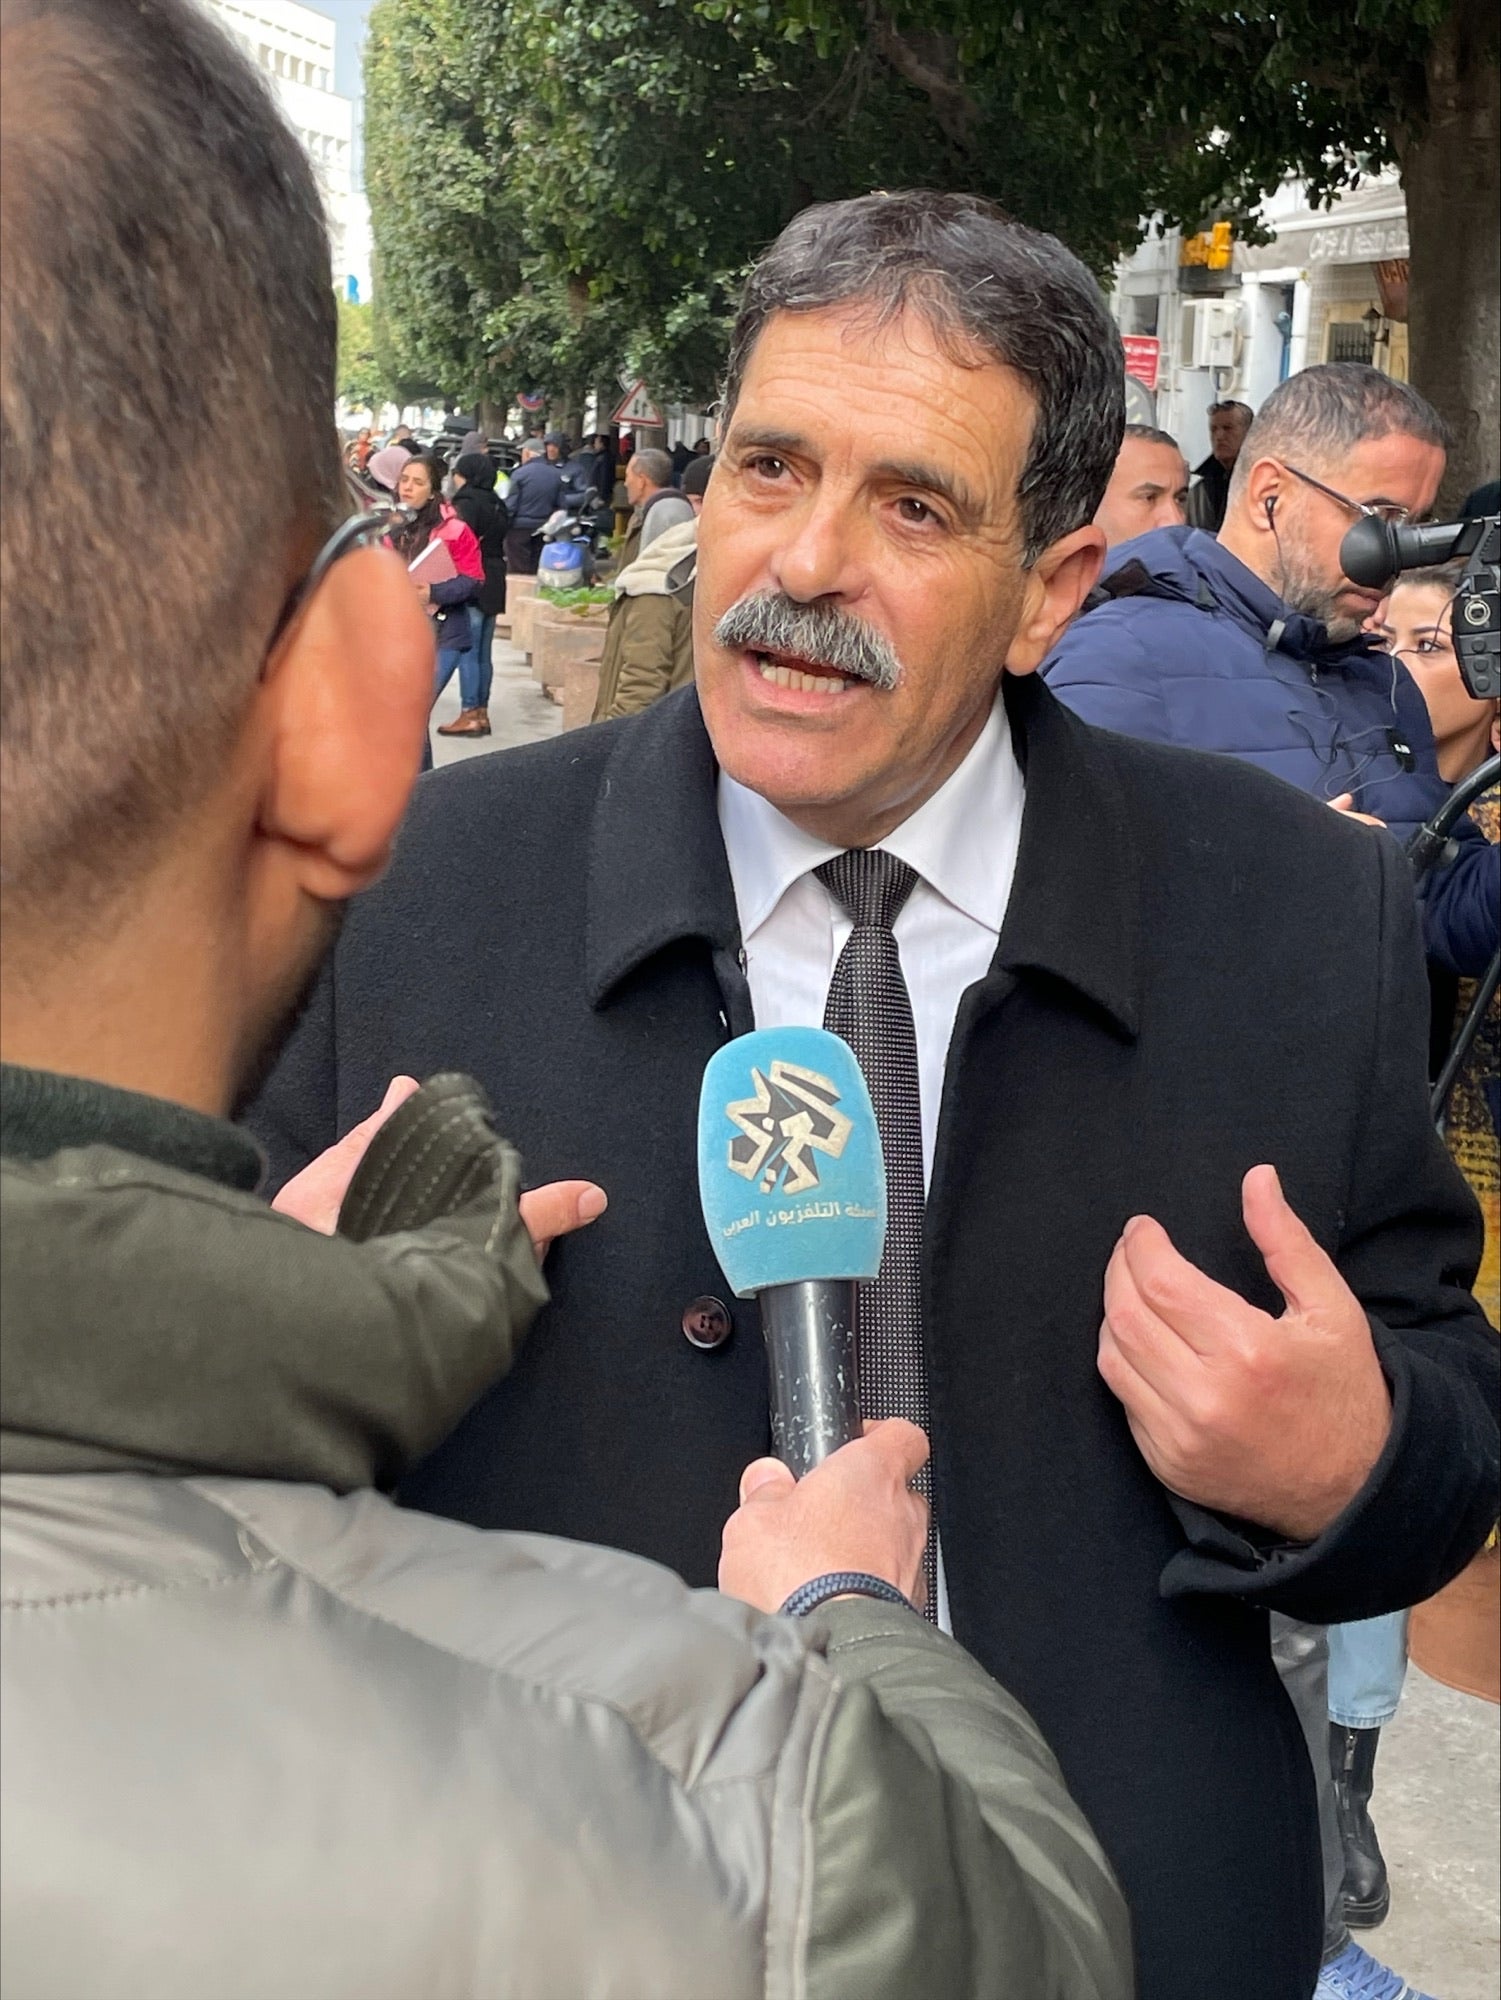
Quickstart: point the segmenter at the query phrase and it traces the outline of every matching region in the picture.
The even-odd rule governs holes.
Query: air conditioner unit
[[[1179,365],[1184,368],[1203,369],[1230,369],[1236,365],[1240,347],[1239,300],[1204,299],[1184,302],[1180,324]]]

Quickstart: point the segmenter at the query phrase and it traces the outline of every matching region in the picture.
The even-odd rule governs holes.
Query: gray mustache
[[[886,637],[850,614],[826,605],[799,603],[779,592],[762,592],[745,598],[725,612],[714,629],[714,643],[727,650],[748,650],[792,657],[870,684],[886,692],[896,688],[902,676],[902,665]]]

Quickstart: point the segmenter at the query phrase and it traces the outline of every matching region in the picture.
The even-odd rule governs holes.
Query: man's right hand
[[[1376,816],[1355,810],[1353,794],[1347,792],[1328,802],[1332,809],[1351,819],[1371,826],[1385,828],[1387,823]]]
[[[840,1449],[798,1481],[782,1462],[769,1458],[754,1461],[741,1477],[739,1509],[725,1525],[718,1586],[727,1593],[773,1614],[802,1583],[842,1570],[864,1571],[890,1582],[920,1605],[924,1588],[922,1561],[928,1527],[928,1504],[909,1484],[929,1457],[928,1439],[920,1428],[900,1418],[866,1423],[864,1436]]]

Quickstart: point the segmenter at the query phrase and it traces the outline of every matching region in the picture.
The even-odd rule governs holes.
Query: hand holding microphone
[[[923,1556],[928,1530],[928,1503],[908,1485],[928,1458],[928,1441],[920,1428],[899,1418],[867,1424],[864,1436],[834,1452],[799,1481],[779,1459],[754,1460],[741,1478],[740,1507],[725,1526],[718,1579],[721,1590],[774,1614],[802,1583],[840,1571],[865,1572],[892,1584],[917,1606],[924,1600]]]
[[[717,1052],[704,1073],[699,1126],[700,1193],[711,1242],[736,1297],[758,1297],[768,1362],[774,1457],[755,1461],[742,1476],[739,1508],[725,1528],[719,1578],[722,1590],[775,1612],[803,1584],[844,1571],[874,1576],[920,1604],[929,1507],[909,1484],[927,1460],[928,1442],[920,1427],[898,1419],[861,1426],[858,1394],[856,1302],[858,1282],[879,1272],[886,1231],[885,1176],[879,1134],[865,1079],[848,1044],[821,1029],[789,1028],[742,1036]]]

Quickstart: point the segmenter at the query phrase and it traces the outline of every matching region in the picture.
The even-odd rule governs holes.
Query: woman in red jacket
[[[388,542],[410,565],[435,541],[445,544],[455,574],[445,580],[416,583],[430,616],[434,619],[437,647],[434,701],[457,669],[463,686],[474,666],[474,639],[468,605],[478,594],[484,578],[483,558],[475,534],[441,498],[442,469],[434,458],[422,453],[412,457],[401,471],[397,487],[397,500],[412,512],[412,518],[392,531]],[[464,689],[464,707],[470,707],[469,690]],[[474,734],[489,734],[488,719],[483,730],[475,729]]]

